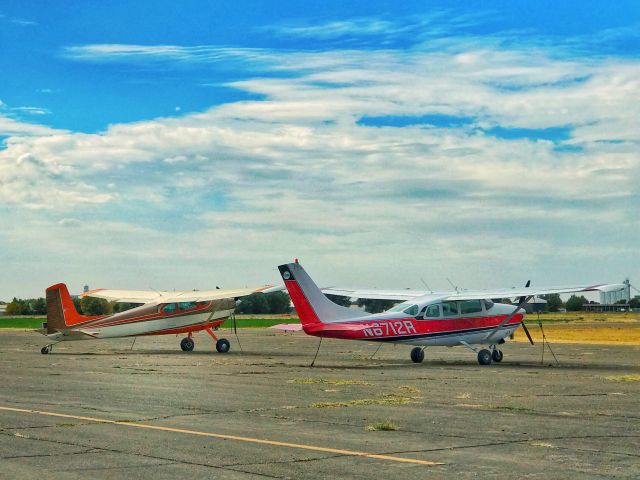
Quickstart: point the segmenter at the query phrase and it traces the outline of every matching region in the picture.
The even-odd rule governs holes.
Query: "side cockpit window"
[[[443,302],[442,304],[443,316],[447,317],[456,316],[458,315],[458,306],[457,302],[451,301],[449,302]]]
[[[433,305],[428,305],[430,306],[426,307],[425,318],[439,318],[440,316],[440,307],[437,303]]]
[[[172,304],[167,304],[162,308],[162,312],[166,314],[171,314],[175,313],[177,308],[175,303],[170,303]]]
[[[467,300],[460,302],[460,313],[464,315],[473,314],[482,312],[482,305],[480,300]]]
[[[182,302],[178,303],[178,306],[181,311],[184,311],[194,309],[196,306],[196,302]]]
[[[494,305],[494,302],[490,300],[486,299],[484,301],[483,299],[484,306],[486,311],[490,310]]]

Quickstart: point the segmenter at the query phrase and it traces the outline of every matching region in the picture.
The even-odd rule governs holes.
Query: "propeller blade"
[[[533,341],[529,331],[524,322],[523,320],[521,323],[521,324],[524,331],[532,346],[533,344],[534,346],[534,341]]]
[[[235,335],[237,336],[237,323],[235,313],[233,316],[233,326]]]
[[[532,296],[525,297],[525,296],[520,297],[520,301],[512,312],[504,319],[486,336],[484,340],[487,341],[515,316],[518,312],[523,306]]]

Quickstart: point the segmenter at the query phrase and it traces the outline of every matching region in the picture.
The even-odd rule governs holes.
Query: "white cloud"
[[[225,284],[266,280],[258,272],[271,272],[274,264],[300,255],[325,282],[345,282],[384,285],[418,284],[426,270],[431,281],[465,272],[464,287],[520,282],[523,268],[546,281],[587,281],[570,275],[603,273],[613,263],[619,277],[635,264],[610,258],[630,258],[640,237],[634,221],[639,205],[637,144],[640,140],[640,62],[635,59],[564,59],[541,47],[507,49],[466,39],[448,49],[368,50],[301,52],[178,46],[96,45],[68,48],[67,57],[80,61],[212,62],[232,57],[256,71],[288,70],[289,75],[262,79],[258,73],[230,85],[266,99],[220,105],[201,113],[114,126],[99,134],[63,132],[0,117],[0,132],[11,135],[0,155],[0,204],[28,214],[31,224],[47,232],[46,241],[18,227],[0,247],[27,249],[33,257],[38,247],[60,259],[84,260],[100,271],[107,261],[130,266],[131,272],[118,277],[126,287],[145,278],[175,279],[186,288],[209,286],[211,271],[225,272]],[[535,129],[566,126],[572,129],[567,145],[580,151],[561,151],[553,141],[499,139],[483,132],[494,126]],[[454,129],[431,126],[369,127],[356,123],[362,116],[418,116],[440,114],[469,119]],[[602,266],[587,271],[584,263],[602,262]],[[69,226],[80,231],[70,239]]]

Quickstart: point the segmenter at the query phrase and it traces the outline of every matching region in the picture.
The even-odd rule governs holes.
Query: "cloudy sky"
[[[275,266],[298,257],[321,285],[400,287],[448,288],[447,278],[461,287],[478,288],[518,285],[529,279],[539,285],[640,280],[640,2],[552,1],[309,2],[289,1],[148,1],[79,2],[7,1],[0,6],[0,299],[40,295],[49,284],[64,280],[76,292],[87,282],[91,287],[178,289],[225,287],[278,282]]]

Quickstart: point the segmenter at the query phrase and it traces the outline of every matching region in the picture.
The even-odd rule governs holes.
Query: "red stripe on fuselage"
[[[307,334],[323,337],[360,340],[374,340],[388,338],[396,338],[400,340],[405,337],[433,334],[444,334],[476,329],[496,327],[507,315],[460,318],[453,319],[419,320],[412,317],[352,322],[345,322],[322,324],[315,325],[305,330]],[[331,329],[335,325],[355,326],[366,325],[368,333],[363,329],[345,330]],[[523,318],[523,314],[517,314],[503,327],[519,324]]]
[[[159,335],[176,334],[185,333],[204,330],[208,328],[214,328],[220,326],[227,319],[222,319],[217,321],[200,324],[194,324],[177,328],[172,328],[163,330],[159,330],[140,334],[133,336],[144,336]]]

